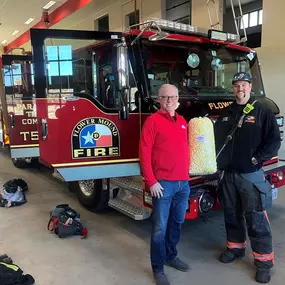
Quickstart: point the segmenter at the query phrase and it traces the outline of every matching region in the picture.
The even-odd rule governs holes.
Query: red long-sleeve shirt
[[[189,150],[187,136],[187,124],[184,118],[176,113],[176,121],[171,117],[169,113],[165,113],[161,111],[157,111],[156,113],[146,119],[141,134],[139,150],[139,155],[142,172],[146,183],[149,187],[153,186],[159,179],[174,181],[175,180],[189,180],[189,163],[190,165]]]

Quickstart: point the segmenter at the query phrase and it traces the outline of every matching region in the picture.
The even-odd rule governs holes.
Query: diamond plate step
[[[135,220],[141,220],[149,218],[151,214],[151,212],[148,212],[145,207],[141,208],[139,208],[117,197],[118,198],[113,199],[108,202],[109,206],[134,219]]]
[[[130,191],[131,193],[139,195],[143,195],[143,182],[142,180],[140,181],[124,177],[120,177],[118,178],[114,178],[110,180],[110,183],[115,185],[119,187]]]

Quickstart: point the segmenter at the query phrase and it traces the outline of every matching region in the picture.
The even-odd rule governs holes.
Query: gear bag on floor
[[[27,201],[24,193],[28,190],[28,186],[26,182],[22,179],[14,179],[7,181],[3,186],[3,187],[0,191],[0,206],[8,208],[8,207],[19,206],[25,204]]]
[[[68,204],[59,204],[61,205],[57,205],[55,209],[50,213],[50,219],[48,225],[48,229],[49,231],[53,231],[58,237],[63,238],[73,235],[81,235],[83,239],[87,237],[87,229],[83,227],[83,226],[80,219],[80,214],[74,210],[75,209],[70,208]]]

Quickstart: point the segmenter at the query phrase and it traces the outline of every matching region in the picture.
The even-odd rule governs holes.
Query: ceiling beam
[[[92,0],[67,0],[67,1],[51,13],[49,14],[49,18],[50,24],[47,26],[50,27],[56,24],[70,15],[76,11],[80,9],[86,5],[92,2]],[[12,42],[8,44],[5,48],[5,53],[9,51],[10,49],[19,47],[31,40],[30,39],[30,29],[29,29],[17,38]],[[31,28],[41,28],[46,29],[47,27],[43,22],[41,19],[37,24],[36,24]]]

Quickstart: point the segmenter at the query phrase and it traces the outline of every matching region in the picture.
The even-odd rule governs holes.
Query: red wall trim
[[[80,9],[91,2],[93,1],[91,0],[68,0],[49,15],[49,20],[50,22],[49,27],[53,26],[54,25],[70,15],[76,11]],[[9,49],[19,47],[24,44],[30,40],[30,31],[28,30],[21,35],[12,42],[7,45],[4,50],[6,53]],[[35,28],[47,28],[41,20],[36,24],[32,27]]]

